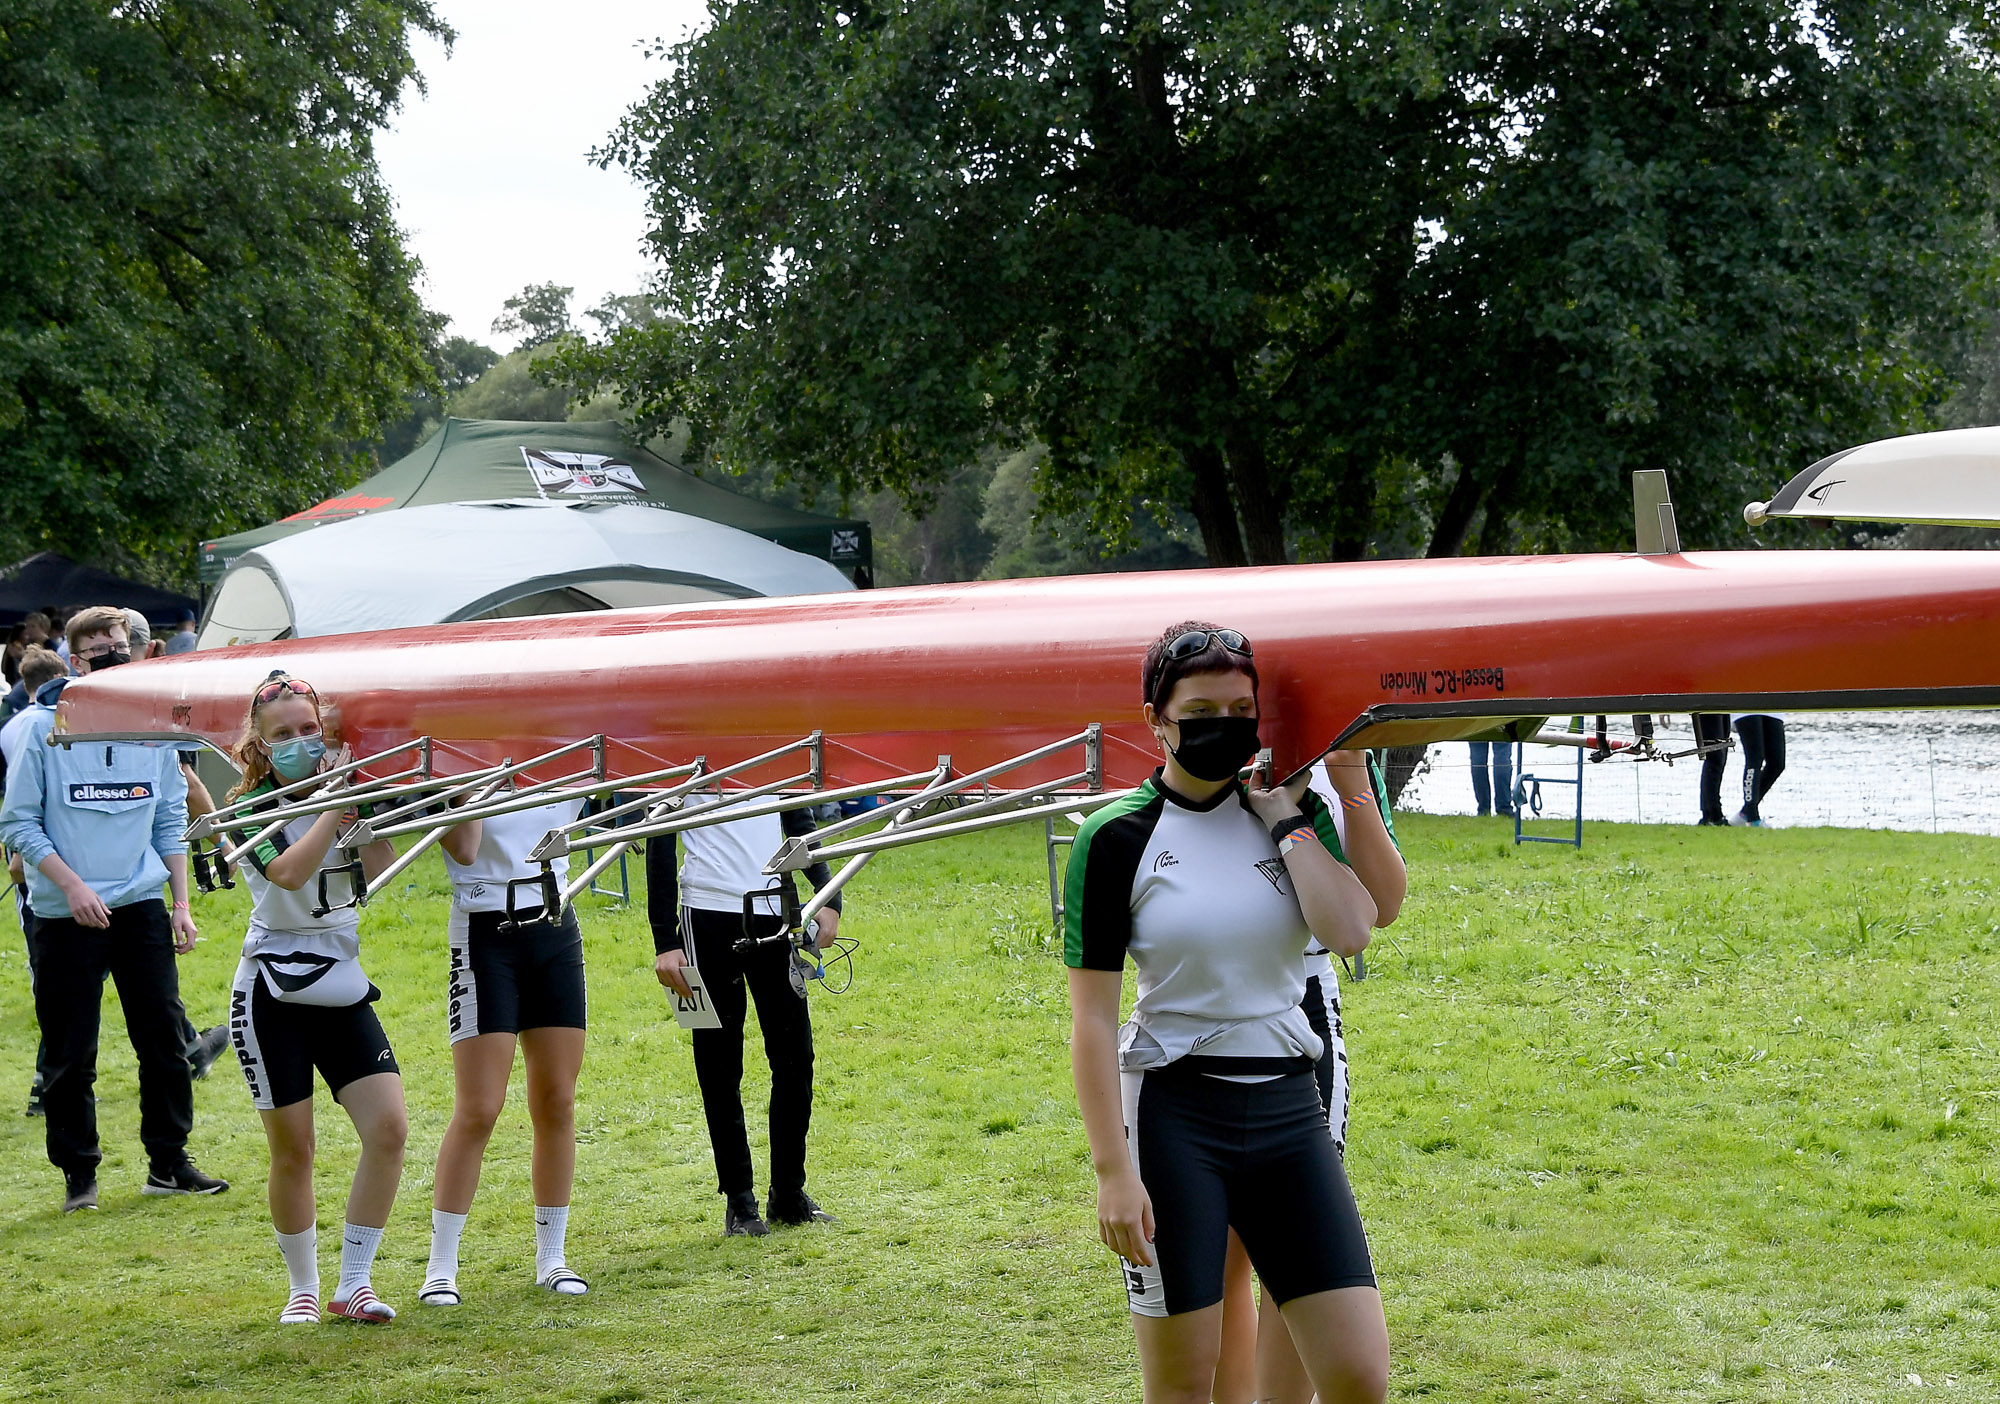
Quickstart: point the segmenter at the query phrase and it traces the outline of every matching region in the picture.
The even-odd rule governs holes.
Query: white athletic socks
[[[546,1281],[552,1272],[565,1266],[565,1240],[569,1209],[567,1205],[553,1207],[536,1205],[534,1210],[536,1247],[536,1276],[538,1281]]]
[[[290,1292],[294,1295],[305,1293],[318,1297],[320,1281],[317,1260],[317,1243],[316,1224],[293,1235],[277,1232],[275,1236],[287,1267],[290,1281]]]
[[[343,1232],[340,1278],[334,1295],[337,1302],[349,1301],[357,1288],[369,1285],[374,1261],[384,1229],[346,1223]]]
[[[569,1206],[537,1206],[535,1210],[536,1232],[536,1281],[564,1295],[580,1295],[588,1289],[582,1278],[566,1269],[565,1242]]]
[[[432,1212],[432,1237],[429,1261],[426,1272],[426,1288],[435,1283],[455,1285],[459,1262],[460,1245],[468,1217],[467,1213],[453,1213],[434,1208]]]

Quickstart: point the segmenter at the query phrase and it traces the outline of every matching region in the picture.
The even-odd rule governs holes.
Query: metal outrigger
[[[358,811],[334,840],[339,857],[319,870],[317,913],[364,906],[460,824],[571,801],[606,800],[605,807],[550,830],[528,854],[541,874],[509,885],[506,908],[513,919],[518,886],[539,888],[537,906],[558,914],[641,842],[710,826],[851,800],[877,798],[880,807],[834,821],[811,835],[787,838],[764,868],[777,879],[822,862],[839,864],[827,885],[805,903],[782,902],[786,939],[801,940],[806,927],[878,853],[914,844],[1093,810],[1127,792],[1103,790],[1102,725],[1095,724],[966,775],[954,775],[951,756],[940,754],[934,767],[863,783],[826,787],[825,734],[820,731],[732,764],[711,768],[706,757],[613,778],[606,760],[610,738],[594,735],[530,757],[443,775],[435,764],[445,743],[423,736],[260,794],[227,802],[188,825],[190,842],[212,840],[232,864],[294,820],[331,812]],[[1016,790],[995,785],[1006,775],[1080,747],[1077,766],[1060,777]],[[51,744],[107,742],[189,745],[197,739],[178,733],[58,735]],[[413,839],[374,879],[364,879],[358,851],[379,841]],[[782,778],[730,788],[756,771],[797,756],[803,763]],[[558,884],[554,860],[588,852],[591,860],[581,871]],[[524,782],[525,776],[574,758],[573,767],[554,778]],[[349,895],[336,901],[331,886],[345,880]],[[385,775],[363,773],[387,765]]]

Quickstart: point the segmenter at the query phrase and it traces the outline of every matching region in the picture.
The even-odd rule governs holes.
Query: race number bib
[[[713,1007],[700,971],[696,965],[689,963],[680,969],[693,995],[685,999],[670,988],[667,993],[674,1006],[676,1024],[685,1029],[720,1029],[722,1025],[718,1015]]]

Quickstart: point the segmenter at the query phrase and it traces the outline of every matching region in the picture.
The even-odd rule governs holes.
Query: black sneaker
[[[786,1226],[800,1226],[812,1223],[837,1224],[837,1219],[823,1209],[808,1195],[801,1191],[791,1195],[771,1197],[767,1204],[767,1217],[771,1223]]]
[[[751,1190],[727,1196],[725,1214],[725,1236],[767,1236],[770,1230],[765,1221],[758,1216],[756,1197]]]
[[[66,1193],[61,1212],[68,1214],[83,1210],[98,1210],[98,1188],[94,1170],[65,1172]]]
[[[185,1160],[178,1166],[166,1171],[155,1169],[149,1174],[142,1188],[142,1193],[149,1196],[190,1195],[211,1195],[225,1191],[230,1187],[226,1181],[205,1175]]]
[[[193,1044],[188,1047],[187,1054],[191,1076],[196,1080],[205,1079],[215,1061],[229,1044],[231,1035],[229,1025],[224,1024],[215,1026],[200,1034]]]

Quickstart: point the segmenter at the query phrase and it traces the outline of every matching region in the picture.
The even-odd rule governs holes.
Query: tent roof
[[[274,541],[241,556],[214,599],[202,633],[202,648],[252,636],[277,637],[276,629],[246,629],[233,617],[232,584],[245,573],[269,578],[289,608],[291,633],[304,637],[450,622],[477,617],[547,592],[573,590],[608,604],[820,593],[854,588],[835,566],[715,522],[630,502],[552,501],[531,498],[477,503],[449,503],[362,516]]]
[[[278,522],[201,544],[200,573],[203,582],[218,582],[234,560],[247,551],[315,527],[370,513],[435,504],[536,496],[559,500],[639,501],[735,527],[800,552],[850,567],[873,563],[868,523],[804,512],[752,499],[692,475],[634,441],[616,421],[563,422],[451,420],[418,448],[346,492]]]
[[[35,554],[0,573],[0,626],[9,627],[45,606],[88,606],[104,604],[140,610],[155,626],[176,625],[183,611],[199,609],[198,600],[121,577],[52,552]]]

